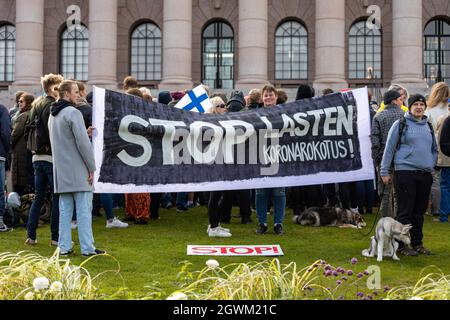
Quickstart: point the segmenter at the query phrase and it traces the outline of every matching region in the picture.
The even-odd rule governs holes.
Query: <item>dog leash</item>
[[[366,237],[371,234],[377,223],[378,223],[381,206],[382,201],[383,199],[385,188],[385,186],[383,182],[381,193],[380,204],[380,205],[378,208],[374,221],[370,230],[367,234],[363,233],[361,229],[358,229],[359,233]]]

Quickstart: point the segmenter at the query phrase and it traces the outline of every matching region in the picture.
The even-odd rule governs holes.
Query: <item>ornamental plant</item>
[[[430,266],[423,269],[421,273],[420,278],[414,286],[399,286],[388,291],[386,299],[393,300],[450,300],[450,275],[445,275],[442,270],[435,266]]]
[[[291,300],[301,300],[322,299],[335,300],[354,299],[369,300],[382,298],[387,289],[382,292],[368,290],[366,284],[367,271],[358,272],[340,267],[334,267],[323,260],[319,260],[305,268],[299,269],[296,263],[282,264],[276,259],[258,262],[231,264],[221,267],[217,264],[209,262],[202,270],[193,272],[189,271],[191,264],[187,262],[183,262],[178,278],[180,285],[180,289],[171,294],[168,298],[181,297],[193,300],[272,300],[276,299]],[[352,258],[351,262],[354,266],[358,261]]]
[[[79,266],[72,265],[69,259],[64,259],[59,256],[59,248],[50,258],[46,258],[34,253],[23,251],[16,254],[10,253],[0,253],[0,300],[18,300],[22,299],[29,300],[92,300],[105,298],[94,284],[94,281],[100,277],[103,273],[93,277],[84,266],[94,257],[87,259]],[[118,270],[114,273],[118,274]]]

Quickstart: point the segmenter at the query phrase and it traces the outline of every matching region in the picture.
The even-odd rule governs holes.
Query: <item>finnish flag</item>
[[[187,93],[183,97],[175,106],[175,108],[183,109],[184,110],[202,113],[207,113],[211,110],[212,106],[210,102],[209,97],[203,86],[199,85]]]

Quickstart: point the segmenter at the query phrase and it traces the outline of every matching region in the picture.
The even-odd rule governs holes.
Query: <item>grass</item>
[[[210,238],[205,234],[208,222],[206,208],[200,207],[185,213],[177,213],[175,209],[168,210],[160,209],[161,220],[150,221],[148,225],[131,225],[126,229],[105,229],[105,217],[97,217],[93,219],[94,234],[96,247],[105,250],[116,259],[119,263],[108,257],[99,257],[88,262],[85,266],[91,274],[99,274],[107,270],[115,271],[120,268],[120,274],[107,273],[100,277],[101,288],[112,293],[125,286],[132,293],[132,297],[144,296],[150,291],[148,287],[156,284],[162,291],[162,299],[178,289],[177,276],[184,260],[192,263],[192,270],[202,270],[210,257],[186,256],[186,249],[188,244],[207,245],[231,245],[280,244],[285,254],[279,261],[284,264],[294,262],[301,268],[308,266],[320,258],[337,267],[354,268],[357,272],[365,270],[370,265],[380,266],[382,286],[395,287],[405,285],[412,286],[419,280],[421,271],[431,264],[441,269],[443,274],[450,275],[450,244],[449,240],[450,225],[434,222],[427,215],[424,227],[424,243],[436,255],[415,257],[401,257],[401,261],[396,262],[388,258],[379,264],[374,258],[362,258],[361,251],[369,246],[370,235],[366,235],[374,221],[375,215],[365,215],[368,226],[361,231],[353,229],[343,229],[327,227],[318,228],[295,225],[290,220],[293,211],[287,210],[285,222],[285,236],[275,236],[269,228],[269,234],[261,236],[255,234],[256,218],[252,213],[253,225],[242,225],[239,218],[232,218],[231,224],[225,226],[230,228],[234,237],[226,239]],[[0,233],[0,252],[15,252],[29,250],[50,258],[56,248],[50,246],[50,235],[49,224],[38,228],[38,245],[30,247],[24,244],[26,237],[26,228],[19,227],[9,233]],[[254,261],[262,261],[268,258],[244,257],[213,257],[223,266],[227,264]],[[71,256],[72,263],[78,265],[85,260],[80,253],[76,232],[74,232],[75,254]],[[350,259],[355,256],[359,261],[356,266],[351,266]],[[115,214],[123,218],[123,210],[116,210]],[[273,221],[271,215],[268,222]]]

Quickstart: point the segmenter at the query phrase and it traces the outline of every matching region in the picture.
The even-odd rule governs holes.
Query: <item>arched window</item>
[[[61,74],[67,79],[73,79],[83,81],[88,81],[88,47],[89,43],[88,36],[88,29],[82,25],[77,25],[69,28],[65,28],[61,35],[61,47],[60,70]]]
[[[226,22],[213,22],[204,29],[202,36],[202,82],[210,88],[221,89],[231,89],[234,85],[234,34],[232,29]]]
[[[308,79],[308,34],[304,26],[298,22],[294,21],[287,21],[282,24],[276,29],[275,36],[275,79],[289,80],[304,79]]]
[[[450,24],[446,21],[442,19],[433,19],[426,25],[424,33],[424,76],[429,86],[432,86],[434,83],[443,81],[450,84]]]
[[[349,35],[349,79],[382,79],[382,36],[381,31],[377,28],[372,29],[368,28],[365,20],[354,23],[351,27]]]
[[[145,22],[139,25],[133,30],[131,37],[131,75],[135,77],[138,80],[144,81],[161,80],[161,56],[162,52],[161,45],[162,42],[161,37],[161,32],[158,26],[154,24]]]
[[[4,25],[0,27],[0,81],[6,82],[10,82],[14,81],[15,59],[15,27],[11,25]]]

